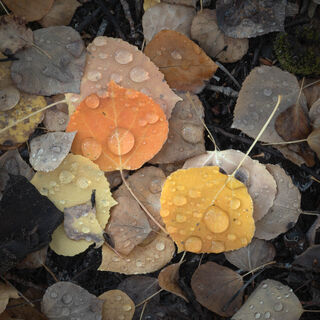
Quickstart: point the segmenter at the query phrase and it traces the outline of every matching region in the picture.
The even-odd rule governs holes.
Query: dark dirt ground
[[[277,264],[267,267],[253,282],[258,283],[267,278],[277,280],[289,285],[294,291],[304,306],[312,307],[320,309],[320,274],[315,271],[296,269],[290,265],[296,255],[301,253],[309,246],[306,239],[306,234],[316,217],[302,214],[297,224],[289,231],[272,240],[277,252],[275,259]],[[78,8],[70,25],[82,34],[87,45],[99,32],[103,31],[103,23],[107,22],[104,36],[119,37],[141,48],[143,37],[141,22],[142,11],[142,0],[128,1],[135,26],[135,35],[130,34],[130,27],[125,17],[119,0],[93,0],[87,2]],[[164,291],[160,293],[160,304],[153,304],[152,308],[147,309],[142,319],[197,319],[201,320],[214,319],[224,319],[202,307],[195,299],[190,286],[191,276],[200,263],[214,261],[236,270],[234,266],[227,262],[223,254],[211,254],[199,255],[187,253],[185,260],[180,269],[180,284],[192,303],[187,304],[183,299]],[[116,289],[120,282],[128,276],[116,273],[96,271],[101,261],[101,249],[90,248],[85,252],[74,257],[65,257],[57,255],[49,249],[46,264],[60,281],[73,281],[95,295],[99,295],[107,290]],[[253,140],[237,130],[230,128],[236,99],[204,89],[199,96],[205,108],[205,122],[212,133],[220,149],[234,148],[246,152]],[[262,146],[258,143],[250,155],[256,155],[258,160],[264,163],[280,164],[292,178],[302,193],[302,209],[306,211],[315,211],[320,212],[320,184],[310,179],[310,173],[319,179],[320,171],[319,160],[314,168],[298,167],[287,160],[275,149],[269,146]],[[261,57],[271,60],[275,60],[272,50],[272,42],[275,34],[268,34],[250,40],[249,52],[239,61],[225,66],[241,84],[252,68],[258,65]],[[54,278],[43,268],[32,270],[22,270],[12,269],[7,276],[22,292],[27,289],[28,283],[33,285],[46,287],[54,283]],[[219,70],[216,74],[220,81],[212,79],[211,84],[230,87],[237,90],[234,84],[226,74]],[[286,25],[308,22],[305,15],[296,17],[294,21],[290,20],[286,21]],[[304,313],[300,320],[311,320],[320,319],[316,313]],[[252,283],[245,289],[245,297],[249,296],[255,287]],[[26,146],[22,146],[19,150],[26,160],[28,159]],[[213,144],[208,139],[207,144],[207,150],[214,150]],[[207,1],[209,8],[215,8],[215,0]],[[181,254],[175,256],[172,262],[179,262]],[[320,243],[320,234],[316,238],[316,243]],[[30,27],[37,28],[38,24],[33,23]],[[136,4],[140,4],[140,10],[136,10]],[[157,278],[158,272],[150,275]],[[244,280],[250,280],[250,276]]]

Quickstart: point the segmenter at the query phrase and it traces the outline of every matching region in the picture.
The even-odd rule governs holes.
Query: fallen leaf
[[[285,10],[287,2],[284,0],[271,0],[267,1],[261,0],[246,1],[240,0],[241,1],[227,0],[218,0],[216,3],[217,18],[219,27],[227,36],[235,38],[248,38],[260,36],[272,32],[284,30]]]
[[[228,261],[243,271],[250,271],[267,263],[273,260],[276,254],[276,250],[272,244],[260,239],[254,238],[249,245],[243,248],[233,251],[225,253],[225,255]]]
[[[304,82],[304,85],[303,92],[306,98],[307,104],[309,108],[318,100],[320,99],[320,79],[310,78],[305,78],[303,84]],[[299,83],[302,84],[302,80],[300,80]]]
[[[112,80],[108,87],[108,91],[103,99],[94,94],[90,95],[78,106],[76,111],[70,118],[67,131],[77,131],[72,147],[72,152],[86,156],[96,163],[103,171],[111,171],[124,169],[133,170],[140,168],[143,164],[154,156],[161,148],[167,138],[168,132],[168,124],[163,111],[157,103],[147,96],[137,91],[120,87]]]
[[[252,199],[254,208],[253,215],[255,221],[259,220],[266,214],[273,204],[277,190],[276,181],[263,164],[261,164],[256,160],[251,159],[250,157],[246,157],[242,165],[235,175],[236,178],[245,184]],[[227,150],[211,152],[209,151],[204,154],[187,160],[183,167],[183,169],[207,166],[218,166],[224,170],[228,174],[232,174],[239,164],[241,160],[245,157],[245,154],[238,150],[229,149]]]
[[[32,45],[33,41],[33,31],[25,26],[25,22],[22,18],[6,15],[0,17],[0,51],[6,54],[15,54],[19,50]]]
[[[2,283],[0,283],[0,313],[4,312],[4,310],[5,310],[10,298],[16,299],[20,298],[20,297],[17,290],[14,288],[6,284]]]
[[[40,96],[31,95],[21,92],[20,93],[20,98],[19,102],[15,107],[8,111],[0,112],[0,130],[4,129],[19,120],[30,115],[30,114],[39,110],[46,106],[46,103],[44,98]],[[28,140],[29,136],[43,119],[43,112],[40,112],[20,123],[2,132],[0,136],[0,144],[6,146],[14,146],[18,144],[23,143]]]
[[[320,246],[318,243],[317,245],[313,245],[311,246],[301,254],[294,258],[293,265],[298,265],[303,267],[307,269],[308,270],[314,270],[315,272],[319,272],[320,254]]]
[[[306,234],[306,237],[308,241],[309,245],[314,245],[316,240],[316,236],[318,231],[320,227],[320,215],[318,215],[316,219],[313,223],[311,227],[309,229]]]
[[[320,128],[320,98],[314,102],[311,107],[309,111],[309,117],[312,123],[313,128]]]
[[[96,242],[96,247],[100,247],[104,242],[103,230],[96,217],[96,209],[92,204],[91,199],[89,202],[79,205],[67,208],[64,209],[64,229],[67,235],[70,239],[77,240],[83,239],[89,242]]]
[[[204,129],[203,125],[204,113],[204,109],[201,102],[197,96],[192,94],[191,97],[193,104],[190,102],[185,94],[181,93],[179,95],[183,100],[177,103],[169,120],[169,135],[167,140],[160,151],[148,162],[156,164],[176,162],[181,161],[205,152]]]
[[[165,78],[171,88],[183,91],[190,91],[194,93],[199,93],[205,86],[204,81],[212,77],[218,67],[204,52],[201,48],[183,34],[172,30],[162,30],[154,36],[152,40],[148,44],[145,49],[145,54],[158,66],[160,71],[165,75]]]
[[[69,107],[69,115],[73,113],[77,105],[90,94],[95,93],[103,97],[108,88],[108,84],[112,80],[123,87],[133,89],[141,92],[151,97],[154,101],[160,105],[166,115],[168,120],[176,103],[180,98],[172,91],[164,80],[164,76],[152,62],[136,47],[122,40],[108,37],[96,37],[87,49],[88,55],[83,77],[82,76],[80,95],[67,95]]]
[[[126,293],[120,290],[110,290],[105,292],[98,297],[99,299],[103,300],[102,315],[102,320],[112,320],[116,319],[127,320],[132,320],[135,310],[135,304]]]
[[[31,181],[43,196],[44,195],[48,197],[60,211],[64,211],[64,209],[83,204],[91,200],[93,190],[95,190],[96,217],[103,230],[109,218],[109,209],[117,203],[112,199],[107,180],[104,176],[103,172],[99,170],[98,166],[88,159],[82,156],[69,154],[63,161],[58,168],[53,171],[47,173],[43,172],[37,172]],[[58,254],[68,256],[77,254],[87,249],[92,243],[91,241],[81,240],[77,241],[69,239],[65,233],[62,225],[56,229],[52,236],[52,241],[49,246]]]
[[[43,121],[44,125],[48,131],[65,131],[69,120],[69,118],[68,114],[64,112],[57,109],[58,108],[53,107],[45,111],[45,115]]]
[[[2,61],[0,64],[0,87],[1,91],[2,89],[13,85],[13,82],[11,78],[11,73],[10,68],[11,70],[12,61]],[[6,59],[7,57],[0,52],[0,59]]]
[[[240,320],[244,319],[249,320],[255,320],[264,317],[265,319],[284,320],[298,320],[303,312],[302,306],[299,300],[289,287],[284,285],[280,282],[268,279],[260,283],[258,287],[254,290],[240,309],[231,319],[234,320]]]
[[[13,267],[24,258],[29,253],[40,249],[50,242],[52,233],[62,221],[62,215],[56,207],[45,197],[41,196],[34,186],[23,176],[10,175],[10,179],[7,183],[0,205],[1,230],[0,231],[1,236],[0,257],[0,272],[1,274]]]
[[[177,245],[179,252],[184,251],[188,251],[196,253],[218,253],[226,251],[238,249],[249,244],[254,234],[253,205],[252,200],[244,184],[234,178],[228,176],[219,172],[219,167],[203,167],[197,168],[181,169],[175,172],[168,177],[163,187],[161,195],[161,209],[160,214],[162,217],[168,232]]]
[[[146,10],[142,18],[143,33],[147,43],[151,41],[155,34],[165,29],[170,30],[174,30],[183,34],[190,38],[190,26],[194,17],[196,12],[194,8],[189,7],[185,6],[168,4],[164,3],[160,3]]]
[[[300,205],[301,196],[298,188],[294,186],[291,179],[279,165],[275,165],[267,164],[267,168],[274,178],[277,184],[277,193],[273,204],[266,215],[260,220],[256,222],[256,226],[255,237],[262,239],[269,240],[275,238],[279,235],[289,230],[297,221],[301,212]]]
[[[16,85],[19,89],[29,93],[48,96],[61,93],[70,92],[78,93],[80,90],[80,83],[86,60],[86,53],[83,42],[79,33],[70,27],[61,26],[39,29],[34,31],[34,44],[38,47],[33,47],[27,48],[16,53],[17,60],[12,63],[11,70],[11,76]]]
[[[111,172],[106,172],[105,175],[110,185],[110,189],[117,187],[123,182],[121,176],[120,171],[113,171]],[[122,171],[124,178],[127,178],[129,175],[129,171],[125,170]]]
[[[162,2],[160,1],[162,0],[144,0],[143,6],[144,10],[145,11],[146,11],[150,8]]]
[[[234,271],[226,267],[220,265],[214,262],[207,262],[207,263],[200,265],[193,274],[191,280],[191,287],[196,296],[196,300],[202,305],[208,309],[224,317],[230,317],[240,308],[242,301],[243,291],[240,291],[233,301],[231,300],[234,296],[243,286],[243,281],[241,276]]]
[[[58,282],[48,287],[43,297],[41,305],[42,312],[51,320],[59,319],[68,320],[66,319],[76,318],[90,320],[101,320],[102,308],[103,302],[83,288],[70,282]]]
[[[74,14],[76,10],[81,4],[76,0],[67,0],[69,1],[61,0],[55,0],[50,10],[49,11],[42,19],[38,21],[43,27],[58,26],[65,25],[69,25]]]
[[[163,184],[165,180],[165,176],[163,172],[160,168],[151,166],[142,168],[133,174],[129,176],[126,181],[129,185],[133,192],[139,200],[146,208],[158,222],[161,226],[163,223],[160,214],[160,197]],[[127,187],[123,183],[114,193],[115,197],[123,196],[131,198],[133,201],[133,198]],[[149,221],[151,228],[155,231],[159,230],[159,228],[152,220],[147,217]]]
[[[41,18],[47,14],[54,2],[54,0],[32,0],[34,1],[26,0],[2,0],[5,4],[15,15],[26,19],[28,22],[40,20]]]
[[[48,248],[48,246],[45,246],[45,247],[41,249],[34,252],[28,254],[25,259],[20,262],[16,267],[18,269],[34,269],[42,267],[46,260]]]
[[[174,162],[176,163],[160,164],[159,166],[163,171],[166,177],[167,176],[168,176],[179,169],[181,169],[183,166],[184,162]]]
[[[98,270],[101,271],[108,271],[126,274],[141,274],[153,272],[158,270],[168,263],[172,259],[175,249],[173,241],[162,234],[158,234],[153,241],[145,246],[137,246],[125,257],[118,256],[115,252],[105,245],[102,248],[102,262]]]
[[[200,46],[207,54],[213,58],[218,60],[224,63],[231,63],[235,62],[239,60],[247,53],[249,45],[248,39],[237,39],[226,36],[219,28],[217,23],[216,10],[205,9],[198,12],[194,18],[192,22],[191,29],[191,37],[198,42]]]
[[[15,107],[18,103],[20,99],[20,92],[13,86],[10,86],[0,89],[0,104],[1,102],[0,108],[0,112],[2,111],[6,111],[10,110]]]
[[[308,144],[312,150],[316,153],[318,158],[320,159],[320,128],[318,128],[314,130],[308,135],[307,140]]]
[[[135,247],[146,239],[152,230],[144,211],[140,207],[136,200],[131,197],[117,196],[113,195],[115,199],[119,204],[113,207],[110,213],[110,218],[106,230],[107,233],[110,237],[116,251],[124,255],[128,255]]]
[[[163,289],[178,296],[183,299],[188,303],[189,302],[185,294],[181,288],[178,281],[179,279],[179,270],[181,263],[175,263],[177,264],[172,264],[162,269],[159,274],[158,277],[159,286]]]
[[[34,174],[34,172],[30,167],[21,157],[17,149],[13,150],[10,150],[3,154],[0,158],[0,168],[2,168],[6,170],[9,174],[16,175],[21,175],[25,177],[29,180],[31,180]]]

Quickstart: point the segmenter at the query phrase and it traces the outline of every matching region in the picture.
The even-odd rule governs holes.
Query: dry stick
[[[66,98],[65,100],[58,101],[48,105],[26,116],[13,122],[13,123],[4,128],[0,129],[0,134],[5,131],[13,127],[31,117],[52,107],[58,104],[63,103],[67,103],[67,102]]]
[[[140,320],[142,320],[143,315],[146,307],[147,306],[147,302],[145,302],[142,309],[139,319]]]
[[[306,139],[295,140],[291,141],[286,141],[274,143],[261,143],[261,145],[280,145],[293,144],[305,142],[309,139],[306,138]]]
[[[41,264],[47,272],[51,275],[55,282],[59,282],[59,280],[55,275],[45,263],[41,263]]]
[[[7,15],[10,15],[9,11],[7,9],[1,0],[0,0],[0,4]]]
[[[317,80],[303,87],[303,89],[305,89],[316,84],[320,82],[320,80]]]
[[[129,6],[126,0],[120,0],[120,2],[122,6],[125,16],[129,23],[132,37],[136,38],[136,35],[134,23],[132,18]]]
[[[135,306],[136,308],[140,306],[146,302],[147,302],[155,296],[164,290],[165,289],[161,289],[159,290],[147,298],[145,299],[141,302]]]
[[[120,173],[122,180],[130,193],[149,217],[167,236],[168,234],[168,233],[164,227],[158,222],[148,210],[141,202],[134,193],[124,177],[122,169],[120,169]]]
[[[238,88],[241,88],[241,85],[239,83],[234,77],[220,62],[216,61],[215,63],[217,64],[222,71],[226,73],[235,84]]]

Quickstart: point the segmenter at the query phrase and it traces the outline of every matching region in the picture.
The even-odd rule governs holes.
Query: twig
[[[213,91],[218,92],[230,97],[237,98],[238,96],[238,92],[233,89],[229,87],[218,86],[212,85],[208,85],[206,88]]]
[[[164,290],[165,289],[161,289],[159,290],[147,298],[145,299],[141,302],[135,306],[136,308],[140,306],[146,302],[147,302],[155,296]]]
[[[135,0],[135,10],[136,20],[140,20],[142,9],[142,1],[140,0]]]
[[[226,73],[239,89],[241,88],[241,85],[239,83],[233,76],[220,62],[216,61],[215,63],[217,64],[222,71]]]
[[[42,265],[47,272],[51,275],[55,282],[59,282],[59,280],[55,275],[49,268],[45,263],[42,263]]]
[[[120,0],[120,2],[122,6],[125,16],[129,23],[131,32],[131,36],[134,38],[136,38],[137,34],[136,35],[134,23],[131,15],[130,8],[126,0]]]
[[[103,36],[105,32],[108,25],[108,23],[107,19],[103,19],[101,23],[97,32],[96,36]]]
[[[0,4],[3,9],[7,15],[10,15],[9,11],[7,9],[1,0],[0,0]]]
[[[87,15],[84,19],[78,26],[76,29],[80,34],[91,22],[93,20],[101,13],[101,8],[98,8],[94,10],[92,14]]]

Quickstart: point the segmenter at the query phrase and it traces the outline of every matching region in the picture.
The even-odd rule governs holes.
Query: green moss
[[[308,26],[309,27],[301,27],[297,28],[291,33],[279,33],[276,38],[274,44],[275,53],[282,67],[291,73],[303,75],[320,75],[320,32]]]

